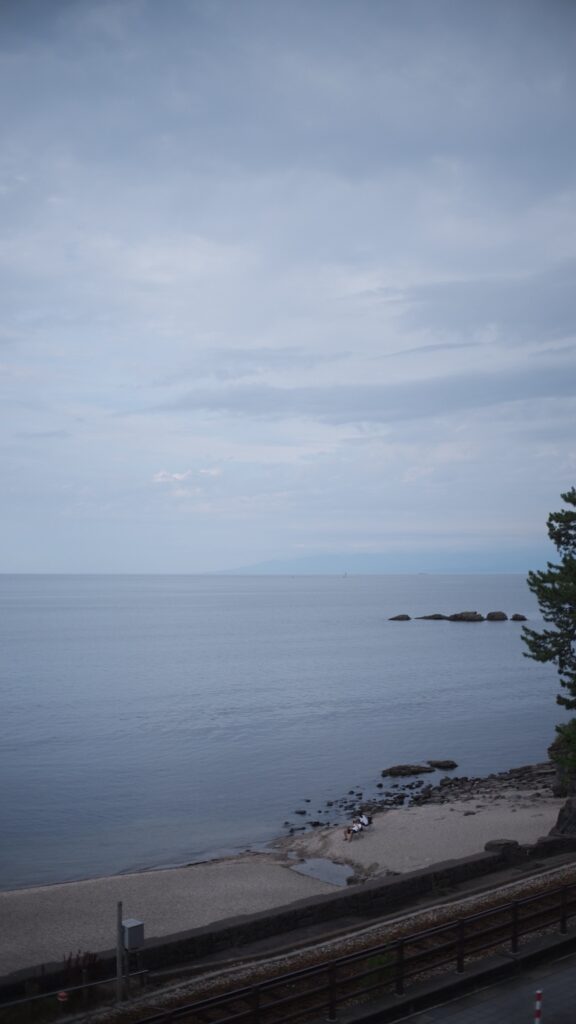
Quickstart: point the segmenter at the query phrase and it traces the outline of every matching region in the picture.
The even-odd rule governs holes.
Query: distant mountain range
[[[438,553],[434,552],[372,553],[353,554],[345,553],[321,554],[295,558],[275,559],[221,571],[218,575],[260,575],[353,574],[452,573],[520,573],[525,575],[529,569],[544,568],[547,560],[554,560],[555,551],[551,548],[481,553]]]

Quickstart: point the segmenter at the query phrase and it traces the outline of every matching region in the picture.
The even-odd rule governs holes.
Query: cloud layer
[[[509,0],[473,5],[446,0],[393,2],[177,0],[161,8],[151,0],[22,0],[1,5],[0,67],[5,143],[0,161],[0,270],[5,298],[0,333],[2,457],[6,521],[1,563],[4,571],[203,571],[324,551],[438,552],[438,568],[451,552],[484,551],[505,570],[517,549],[541,560],[546,516],[575,481],[576,205],[574,132],[576,8],[563,0]]]

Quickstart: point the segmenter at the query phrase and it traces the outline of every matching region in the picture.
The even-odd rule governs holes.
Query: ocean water
[[[481,774],[543,759],[564,712],[554,703],[558,685],[554,669],[524,658],[519,623],[388,622],[389,615],[500,609],[527,615],[532,625],[541,618],[523,576],[420,576],[264,576],[0,576],[1,700],[0,789],[0,887],[6,889],[195,861],[264,843],[280,833],[299,807],[330,821],[326,803],[359,786],[367,796],[376,794],[381,769],[396,762],[448,757],[457,760],[460,774]]]

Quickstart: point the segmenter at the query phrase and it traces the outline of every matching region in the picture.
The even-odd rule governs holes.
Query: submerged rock
[[[405,614],[399,614],[389,618],[389,621],[410,621],[411,617],[409,615]]]
[[[443,760],[428,760],[428,764],[435,769],[450,770],[454,769],[458,767],[457,763],[453,760],[449,759]]]
[[[416,618],[422,620],[437,620],[448,621],[448,616],[444,614],[440,613],[435,613],[431,614],[423,615]]]

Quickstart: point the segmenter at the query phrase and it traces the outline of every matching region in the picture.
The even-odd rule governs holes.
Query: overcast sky
[[[539,567],[546,554],[546,517],[576,480],[576,90],[576,4],[569,0],[34,0],[0,0],[2,142],[0,162],[2,317],[1,475],[3,500],[0,569],[5,572],[196,572],[327,553],[382,553],[394,570],[476,564],[508,571]]]

